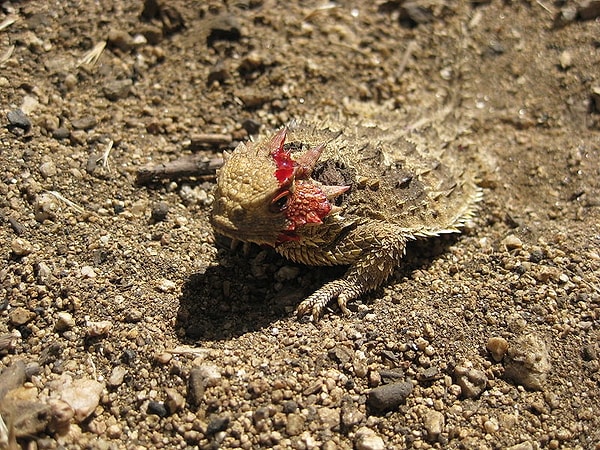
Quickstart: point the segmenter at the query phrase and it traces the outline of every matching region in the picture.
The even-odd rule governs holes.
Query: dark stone
[[[207,46],[212,47],[216,41],[238,41],[241,37],[240,27],[237,21],[233,16],[224,15],[213,18],[209,26],[210,31],[207,37]]]
[[[397,382],[377,387],[373,389],[368,393],[367,402],[368,406],[374,410],[380,412],[385,412],[395,410],[400,405],[405,402],[406,398],[411,394],[413,387],[412,383],[408,382]]]
[[[541,262],[544,258],[544,254],[541,250],[537,249],[531,252],[529,259],[530,262],[536,263],[536,264]]]
[[[96,118],[92,116],[88,116],[72,120],[71,123],[73,127],[74,128],[80,130],[87,130],[92,128],[96,126],[97,122]]]
[[[147,413],[150,414],[156,415],[160,417],[165,417],[169,414],[168,413],[167,409],[163,402],[151,401],[148,404]]]
[[[328,351],[328,355],[330,359],[342,365],[350,362],[353,356],[353,351],[347,347],[343,345],[337,345]]]
[[[195,367],[190,370],[188,381],[188,395],[190,404],[195,406],[199,406],[202,401],[204,397],[205,387],[205,380],[202,368],[198,367]]]
[[[20,108],[9,111],[7,114],[7,118],[9,122],[8,129],[15,134],[21,134],[26,133],[30,131],[32,125],[30,120],[24,112]]]
[[[152,209],[151,216],[153,222],[160,222],[166,219],[170,208],[168,203],[162,201],[154,204]]]
[[[226,430],[229,424],[229,418],[225,417],[216,417],[210,421],[207,427],[206,434],[208,435],[212,435],[218,432]]]
[[[134,363],[137,357],[137,353],[134,350],[130,349],[125,349],[122,354],[120,360],[125,364],[130,364]]]
[[[283,405],[283,412],[287,414],[293,413],[297,411],[298,407],[298,405],[295,401],[289,400],[291,401],[286,401]]]
[[[258,133],[260,129],[261,125],[260,122],[258,122],[252,119],[246,119],[241,124],[243,129],[246,130],[249,135],[254,135]]]
[[[103,85],[103,91],[104,95],[108,100],[115,101],[127,97],[131,91],[133,83],[132,79],[126,78],[128,79],[110,81]]]

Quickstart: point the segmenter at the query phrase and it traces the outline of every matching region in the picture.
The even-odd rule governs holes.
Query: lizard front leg
[[[343,277],[325,284],[301,303],[296,310],[298,316],[311,315],[312,320],[317,320],[328,303],[335,299],[344,314],[349,314],[347,303],[380,286],[393,272],[404,254],[407,239],[412,237],[406,235],[402,230],[395,226],[382,222],[375,222],[361,224],[334,245],[335,247],[327,250],[331,256],[331,264],[350,264],[349,268]]]

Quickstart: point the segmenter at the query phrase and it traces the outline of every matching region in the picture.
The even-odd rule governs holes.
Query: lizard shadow
[[[176,321],[176,328],[183,342],[191,343],[199,341],[217,341],[229,339],[250,332],[267,329],[276,321],[294,316],[295,309],[302,299],[308,295],[321,284],[342,274],[344,269],[339,267],[323,268],[312,268],[292,263],[271,250],[262,250],[257,247],[247,256],[227,252],[219,253],[218,265],[210,266],[203,271],[191,275],[183,286]]]
[[[325,283],[342,275],[346,269],[342,266],[332,267],[310,267],[291,263],[271,250],[265,250],[255,247],[250,255],[245,256],[237,253],[220,252],[218,265],[210,266],[205,270],[191,275],[183,286],[176,322],[176,328],[183,341],[191,344],[198,341],[217,341],[229,339],[250,332],[266,329],[278,320],[292,317],[297,306],[304,298]],[[386,285],[399,282],[404,278],[410,278],[414,270],[426,270],[441,255],[461,237],[457,233],[432,239],[410,242],[407,247],[407,254]],[[361,302],[367,306],[367,312],[372,309],[373,300],[383,295],[383,287],[362,296]],[[356,302],[349,304],[350,310],[356,310]],[[334,303],[331,308],[337,309]]]

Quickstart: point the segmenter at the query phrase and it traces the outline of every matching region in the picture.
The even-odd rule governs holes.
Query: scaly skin
[[[219,169],[214,208],[211,220],[216,232],[238,240],[273,246],[278,253],[295,262],[318,266],[349,265],[345,276],[324,285],[302,302],[297,309],[298,316],[309,315],[316,321],[329,301],[336,299],[342,312],[348,313],[347,303],[384,283],[401,261],[408,240],[455,232],[474,214],[476,202],[481,199],[481,192],[474,182],[474,175],[467,170],[469,163],[459,148],[451,156],[445,147],[423,149],[383,127],[357,127],[345,129],[343,134],[322,126],[294,125],[255,143],[240,144]]]

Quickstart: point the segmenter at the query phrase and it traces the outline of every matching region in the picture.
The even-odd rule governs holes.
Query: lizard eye
[[[284,190],[274,197],[271,204],[270,208],[272,212],[279,213],[287,208],[289,199],[291,194],[289,190]]]

